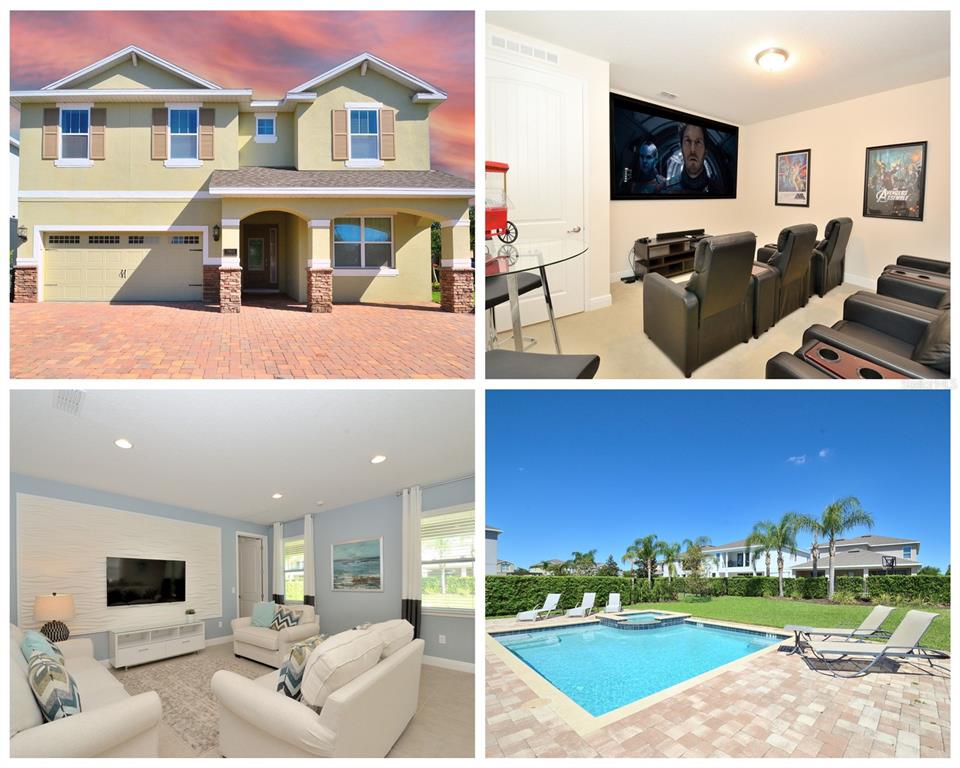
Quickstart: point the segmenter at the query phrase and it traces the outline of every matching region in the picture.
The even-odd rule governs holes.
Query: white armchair
[[[272,629],[252,626],[250,616],[231,620],[234,642],[234,654],[277,668],[281,666],[289,655],[290,646],[314,636],[320,633],[319,620],[312,606],[283,606],[301,613],[300,624],[277,631]]]
[[[219,702],[220,716],[219,741],[221,754],[227,757],[265,758],[348,757],[385,757],[417,711],[424,641],[417,638],[330,695],[318,714],[308,706],[276,691],[278,672],[271,672],[253,681],[226,670],[216,671],[210,686]]]

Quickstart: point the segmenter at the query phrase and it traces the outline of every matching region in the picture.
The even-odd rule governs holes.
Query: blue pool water
[[[643,613],[629,614],[625,616],[627,623],[644,623],[642,624],[655,623],[660,618],[666,615],[654,612],[641,612]]]
[[[597,625],[585,625],[535,631],[521,634],[506,634],[495,639],[539,674],[592,715],[598,716],[779,642],[782,638],[685,623],[643,631],[625,631]]]

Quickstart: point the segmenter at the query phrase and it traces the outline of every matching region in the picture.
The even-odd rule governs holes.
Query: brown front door
[[[273,225],[256,225],[245,227],[242,257],[241,262],[244,289],[267,290],[278,288],[278,228]]]

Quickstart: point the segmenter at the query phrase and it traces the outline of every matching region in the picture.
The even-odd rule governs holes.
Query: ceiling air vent
[[[56,390],[54,393],[54,409],[76,416],[80,414],[81,409],[85,395],[84,392],[77,390]]]
[[[556,65],[559,64],[559,59],[558,54],[532,45],[505,38],[498,35],[491,35],[490,42],[492,47],[501,49],[543,62]]]

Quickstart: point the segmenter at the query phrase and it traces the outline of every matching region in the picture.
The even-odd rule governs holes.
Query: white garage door
[[[197,301],[202,299],[202,234],[185,232],[105,233],[47,233],[44,237],[43,276],[43,301]]]

